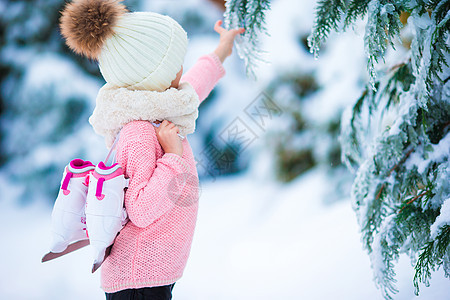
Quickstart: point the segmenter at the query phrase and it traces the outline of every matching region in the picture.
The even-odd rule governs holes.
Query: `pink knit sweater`
[[[182,276],[189,254],[196,221],[198,206],[198,189],[192,182],[198,179],[194,157],[187,138],[183,140],[183,153],[182,157],[175,154],[165,153],[159,143],[153,125],[146,121],[133,121],[122,128],[117,148],[117,161],[130,179],[130,184],[125,196],[125,204],[130,220],[117,237],[110,253],[101,268],[101,285],[104,291],[110,293],[125,289],[158,286],[174,283]],[[214,53],[201,57],[197,62],[181,79],[190,83],[198,94],[201,102],[205,99],[218,81],[225,73],[222,64]]]

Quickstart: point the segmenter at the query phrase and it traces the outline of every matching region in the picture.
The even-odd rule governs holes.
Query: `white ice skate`
[[[52,229],[53,241],[49,250],[53,253],[59,253],[64,251],[70,243],[88,238],[86,234],[85,215],[85,211],[86,198],[88,190],[86,177],[96,168],[90,161],[84,161],[80,159],[73,159],[66,167],[64,171],[58,196],[55,202],[52,213]]]
[[[94,263],[92,273],[99,268],[105,257],[105,253],[107,248],[112,245],[117,234],[121,230],[128,220],[124,205],[124,190],[128,185],[128,181],[124,176],[122,168],[117,163],[107,168],[104,163],[100,162],[93,173],[89,178],[89,187],[86,205],[86,222],[90,243],[94,251]]]

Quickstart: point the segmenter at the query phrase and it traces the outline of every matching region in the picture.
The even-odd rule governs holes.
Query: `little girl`
[[[182,67],[187,45],[187,34],[178,23],[169,17],[149,12],[129,13],[123,5],[114,0],[78,0],[66,6],[61,16],[61,31],[71,49],[92,59],[98,60],[101,72],[107,83],[99,92],[96,102],[96,107],[90,121],[96,132],[104,136],[108,147],[112,147],[114,140],[118,137],[116,159],[130,180],[125,196],[125,206],[130,220],[118,235],[110,252],[101,269],[101,287],[105,291],[107,299],[171,299],[173,285],[181,277],[188,258],[194,231],[198,206],[198,177],[194,157],[187,138],[179,138],[194,131],[198,105],[204,100],[225,72],[221,63],[231,54],[234,38],[244,32],[243,28],[227,30],[221,27],[222,21],[217,21],[213,29],[220,34],[220,42],[214,52],[201,57],[189,71],[182,76]]]

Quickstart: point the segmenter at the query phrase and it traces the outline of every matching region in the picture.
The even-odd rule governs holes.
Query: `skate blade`
[[[92,273],[96,272],[100,267],[104,261],[109,255],[111,251],[112,247],[112,245],[110,245],[107,249],[106,247],[104,258],[99,262],[94,262],[92,269]]]
[[[48,252],[48,253],[44,255],[41,261],[43,263],[60,257],[75,251],[89,245],[89,239],[84,239],[86,240],[81,240],[68,245],[66,249],[63,251],[59,253]]]

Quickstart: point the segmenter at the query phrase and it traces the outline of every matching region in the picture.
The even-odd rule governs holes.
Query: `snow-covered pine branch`
[[[342,14],[345,9],[345,0],[319,0],[317,4],[316,13],[316,17],[314,25],[311,34],[308,38],[308,44],[310,48],[311,53],[313,53],[315,58],[318,58],[319,54],[319,50],[322,44],[326,39],[332,30],[338,31],[339,24],[341,20]]]
[[[265,14],[270,8],[270,0],[227,0],[225,6],[226,6],[226,10],[224,14],[225,24],[225,28],[229,29],[241,27],[245,27],[245,33],[236,38],[236,47],[239,57],[245,61],[246,71],[248,77],[256,78],[255,70],[259,62],[264,61],[262,56],[264,52],[260,49],[259,38],[262,34],[267,34],[265,26]]]
[[[331,30],[338,30],[342,21],[345,30],[358,19],[367,15],[366,31],[364,39],[370,77],[370,81],[362,95],[343,115],[341,133],[342,158],[348,167],[356,173],[352,191],[353,207],[357,215],[362,234],[362,241],[369,254],[377,285],[388,300],[396,291],[394,266],[401,253],[408,254],[415,266],[414,284],[418,295],[420,282],[428,285],[432,272],[442,266],[446,277],[450,277],[450,205],[447,200],[450,196],[450,168],[449,164],[450,150],[450,125],[449,40],[450,0],[417,2],[407,1],[364,0],[342,1],[322,0],[317,5],[315,25],[309,38],[311,52],[317,53],[320,46],[326,39]],[[387,46],[399,38],[402,25],[399,17],[402,12],[409,16],[407,23],[413,33],[413,37],[408,59],[398,64],[383,76],[377,76],[375,69],[376,63],[383,61]]]

